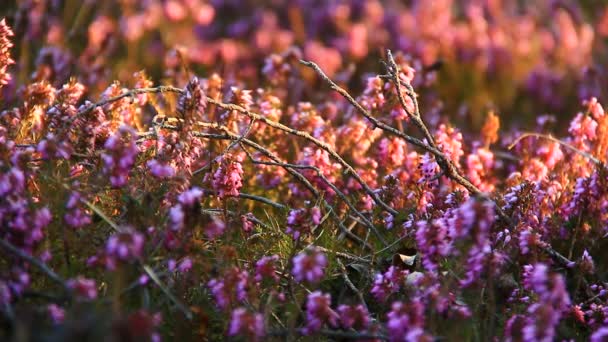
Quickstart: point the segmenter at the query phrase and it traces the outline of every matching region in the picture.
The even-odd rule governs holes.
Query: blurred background
[[[420,75],[415,86],[426,99],[423,111],[440,109],[447,115],[458,120],[468,120],[473,127],[479,127],[489,109],[497,111],[503,122],[529,126],[541,114],[554,114],[558,119],[571,117],[579,108],[582,100],[595,96],[602,100],[608,88],[605,70],[607,66],[608,6],[604,1],[536,0],[526,1],[482,0],[383,1],[373,0],[115,0],[107,1],[85,0],[4,0],[0,6],[0,16],[5,17],[15,32],[13,87],[4,87],[4,102],[10,102],[20,85],[32,79],[46,79],[57,87],[75,75],[95,96],[115,80],[133,86],[133,72],[145,70],[154,82],[183,86],[192,73],[205,78],[216,72],[227,82],[251,89],[262,87],[269,74],[289,56],[316,61],[330,75],[356,93],[364,87],[366,74],[382,73],[380,61],[387,47],[399,52]],[[294,103],[312,95],[304,84],[301,92],[291,97]],[[301,69],[301,78],[309,83],[316,80],[307,70]]]

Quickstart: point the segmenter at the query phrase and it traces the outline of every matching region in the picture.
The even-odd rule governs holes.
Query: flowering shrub
[[[605,341],[608,337],[608,118],[601,104],[607,97],[608,5],[562,1],[410,1],[277,1],[135,0],[104,4],[30,0],[0,7],[0,83],[0,340],[244,340],[251,341],[311,339],[388,341],[485,340],[530,341],[577,340]]]

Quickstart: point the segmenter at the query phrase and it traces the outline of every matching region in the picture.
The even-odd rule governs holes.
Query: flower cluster
[[[605,340],[608,335],[608,248],[608,118],[602,105],[607,99],[608,7],[605,3],[536,0],[514,4],[508,1],[370,1],[133,0],[117,2],[112,10],[85,1],[80,8],[72,1],[21,1],[4,9],[0,24],[0,336],[5,339],[43,339],[49,336],[88,336],[92,339],[153,340],[181,338],[197,340],[323,339],[408,341],[457,340]]]

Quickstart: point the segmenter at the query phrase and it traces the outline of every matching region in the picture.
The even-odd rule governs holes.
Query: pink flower
[[[275,282],[279,281],[279,277],[276,273],[276,265],[279,259],[278,255],[274,255],[270,256],[265,256],[256,262],[256,272],[255,279],[258,283],[265,279],[269,279]]]
[[[243,171],[240,157],[233,158],[231,155],[224,155],[219,161],[219,166],[213,176],[212,185],[220,198],[231,196],[235,197],[239,195],[239,191],[242,186],[242,179]]]
[[[352,328],[357,330],[369,328],[368,327],[370,323],[369,311],[362,305],[360,304],[355,306],[341,305],[338,308],[338,312],[340,317],[340,321],[342,326],[347,329],[351,329]]]
[[[302,332],[305,334],[311,334],[321,329],[325,323],[333,327],[337,326],[339,317],[337,313],[331,309],[331,298],[329,294],[324,294],[318,290],[308,295],[306,305],[306,325]]]
[[[151,174],[155,177],[161,179],[165,179],[172,178],[175,174],[175,170],[172,166],[168,164],[164,164],[155,159],[149,160],[146,164],[150,170]]]
[[[247,311],[247,309],[241,307],[232,311],[231,319],[228,334],[230,336],[241,336],[250,341],[258,341],[265,336],[264,320],[262,314],[258,313],[251,313]]]
[[[97,290],[95,280],[85,278],[81,276],[76,277],[78,278],[71,279],[67,281],[67,285],[73,292],[76,297],[87,300],[94,300],[97,296]]]
[[[136,144],[136,140],[137,134],[131,127],[122,125],[116,133],[108,138],[104,146],[106,151],[100,156],[104,163],[103,172],[110,177],[110,182],[113,187],[117,188],[126,185],[129,173],[135,162],[139,150]]]
[[[405,270],[401,270],[394,266],[390,266],[388,270],[384,274],[380,273],[376,274],[372,289],[370,291],[375,298],[381,302],[385,301],[390,295],[397,292],[404,284],[406,277],[409,272]]]
[[[65,310],[59,306],[55,304],[49,304],[47,307],[48,312],[54,324],[59,324],[63,322],[65,317]]]
[[[323,278],[325,269],[328,264],[327,257],[322,253],[313,249],[306,251],[300,253],[293,258],[293,266],[292,273],[297,282],[301,282],[306,281],[310,283],[318,283]]]
[[[132,261],[141,258],[143,252],[144,240],[144,235],[130,228],[128,228],[123,231],[110,236],[106,245],[106,252],[108,256],[124,261]]]

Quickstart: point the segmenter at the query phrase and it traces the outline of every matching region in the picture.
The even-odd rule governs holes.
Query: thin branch
[[[385,203],[379,197],[360,176],[353,167],[344,160],[338,153],[333,150],[329,144],[315,138],[306,132],[297,130],[274,121],[268,119],[261,115],[234,104],[229,104],[223,103],[214,99],[208,98],[208,102],[214,104],[220,108],[231,111],[239,112],[253,119],[261,121],[267,125],[293,135],[306,139],[325,151],[341,165],[345,169],[344,174],[351,174],[354,179],[361,185],[364,190],[374,201],[377,204],[390,213],[394,215],[399,214],[396,210]]]
[[[545,139],[559,144],[573,151],[590,160],[597,165],[599,166],[603,165],[601,161],[590,154],[577,148],[569,143],[565,142],[553,137],[554,136],[544,134],[528,132],[529,133],[524,133],[508,146],[509,151],[522,140],[528,137],[533,137]]]
[[[61,286],[65,290],[69,292],[66,282],[63,278],[56,273],[43,262],[4,239],[0,239],[0,246],[7,251],[32,265],[38,268],[42,272],[49,278]]]
[[[367,309],[368,309],[368,307],[363,295],[359,289],[353,284],[348,275],[348,272],[346,268],[342,262],[338,259],[336,259],[337,262],[340,267],[342,274],[342,276],[344,280],[347,285],[357,296],[362,305]]]

